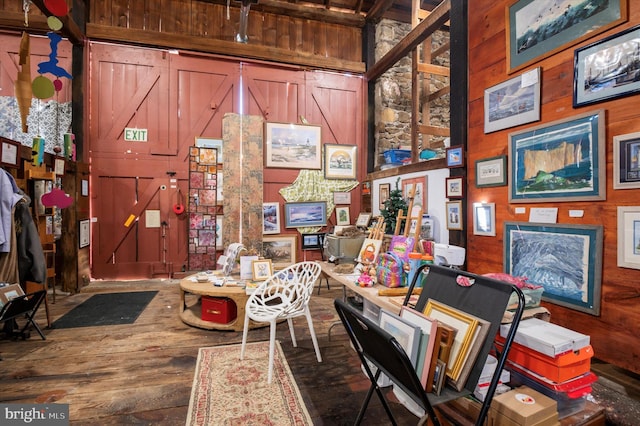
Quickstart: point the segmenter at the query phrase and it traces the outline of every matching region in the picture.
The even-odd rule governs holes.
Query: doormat
[[[272,384],[267,384],[269,342],[247,343],[244,360],[239,360],[241,345],[237,344],[203,348],[199,350],[186,422],[186,426],[235,425],[309,426],[312,422],[297,385],[278,341],[276,341]]]
[[[140,292],[131,292],[115,293],[95,294],[60,318],[52,324],[52,328],[57,329],[97,326],[130,324],[134,323],[138,317],[158,292],[159,291],[144,291]]]

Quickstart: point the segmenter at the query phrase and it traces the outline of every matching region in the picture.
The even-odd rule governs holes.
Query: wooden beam
[[[312,55],[286,49],[253,45],[249,43],[241,43],[176,34],[167,34],[150,31],[123,28],[87,23],[87,36],[91,39],[167,48],[182,49],[216,54],[224,56],[254,59],[299,66],[357,73],[364,73],[365,69],[364,63],[334,59],[319,55]]]
[[[69,39],[72,44],[79,45],[83,45],[86,37],[72,18],[68,15],[62,17],[58,17],[63,24],[61,31],[62,35]],[[47,8],[44,4],[44,0],[31,0],[33,4],[37,6],[46,17],[52,16],[52,14]]]
[[[428,135],[446,137],[450,136],[450,129],[446,127],[441,127],[426,125],[419,125],[418,128],[419,133]]]
[[[448,67],[437,65],[426,63],[418,63],[418,72],[444,76],[450,76],[450,70]]]
[[[368,11],[366,18],[367,21],[377,23],[389,9],[393,6],[394,0],[376,0],[372,7]]]
[[[432,12],[427,19],[422,21],[404,38],[397,44],[370,69],[366,72],[366,78],[371,81],[376,79],[401,59],[411,52],[414,48],[443,25],[449,18],[451,6],[451,0],[443,0]]]
[[[314,7],[307,4],[303,5],[283,1],[267,0],[259,0],[258,4],[253,4],[250,9],[276,15],[284,15],[295,18],[308,19],[321,22],[362,28],[365,22],[365,17],[359,13],[346,13],[328,9],[326,5],[319,5]],[[218,0],[201,0],[208,3],[227,5],[226,1]],[[232,1],[230,7],[238,7],[238,2]]]

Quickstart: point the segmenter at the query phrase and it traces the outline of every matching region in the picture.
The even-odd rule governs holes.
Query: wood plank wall
[[[497,237],[475,236],[471,228],[467,230],[468,269],[477,273],[498,272],[503,270],[503,222],[508,221],[527,221],[530,209],[534,207],[558,207],[558,224],[604,225],[604,242],[601,308],[601,315],[597,317],[549,303],[543,303],[550,311],[553,322],[589,335],[597,358],[636,372],[640,372],[640,312],[637,308],[640,294],[640,270],[617,267],[617,206],[640,205],[640,189],[613,190],[612,180],[612,140],[614,136],[640,131],[640,112],[637,95],[577,108],[572,107],[573,67],[574,50],[640,23],[640,2],[629,1],[629,20],[625,23],[529,66],[519,72],[542,67],[541,121],[484,135],[483,93],[485,89],[520,73],[507,74],[506,55],[505,9],[512,1],[477,0],[474,4],[474,13],[469,13],[469,112],[467,161],[468,167],[468,205],[481,201],[496,203]],[[508,154],[508,134],[513,131],[595,110],[606,109],[606,155],[606,200],[594,202],[566,202],[531,204],[508,204],[508,187],[476,188],[474,164],[478,159]],[[583,218],[569,218],[569,209],[585,211]],[[526,207],[526,214],[515,214],[515,207]],[[467,223],[472,228],[472,213],[470,208],[467,212]]]

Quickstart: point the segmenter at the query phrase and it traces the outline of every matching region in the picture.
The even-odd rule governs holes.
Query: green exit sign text
[[[129,128],[125,128],[124,133],[124,140],[129,141],[146,142],[147,140],[148,130],[146,129]]]

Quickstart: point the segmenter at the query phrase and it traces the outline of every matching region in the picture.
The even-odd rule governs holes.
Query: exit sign
[[[148,130],[146,129],[129,128],[125,128],[124,133],[124,140],[129,141],[146,142],[147,140]]]

